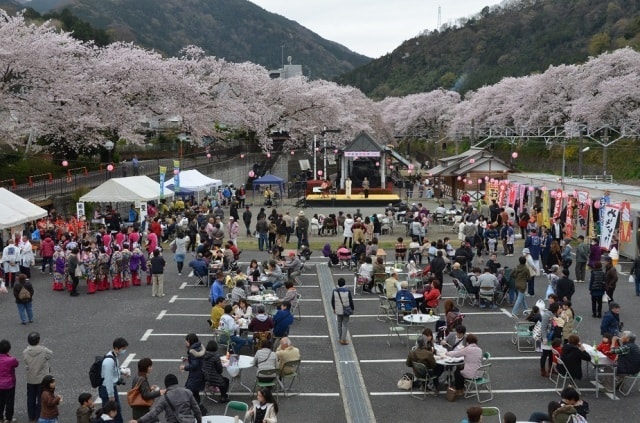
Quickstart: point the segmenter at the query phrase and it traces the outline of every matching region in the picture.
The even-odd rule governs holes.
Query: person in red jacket
[[[55,243],[50,236],[46,236],[42,241],[40,245],[40,254],[42,258],[42,265],[41,270],[44,274],[47,263],[49,266],[49,274],[52,275],[53,259]]]

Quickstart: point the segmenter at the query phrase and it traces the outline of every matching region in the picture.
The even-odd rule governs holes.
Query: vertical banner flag
[[[560,216],[562,210],[563,200],[563,192],[560,188],[555,191],[553,217],[554,220]]]
[[[578,211],[578,215],[577,219],[578,227],[583,234],[587,232],[588,228],[588,221],[590,205],[589,202],[589,193],[586,191],[577,191]]]
[[[166,166],[159,166],[159,174],[160,194],[160,199],[164,199],[164,188],[165,176],[167,168]]]
[[[601,222],[600,247],[609,250],[611,245],[611,241],[615,231],[618,218],[619,214],[619,205],[609,205],[604,206],[604,217]]]
[[[180,162],[179,160],[175,160],[173,161],[174,165],[174,191],[179,193],[180,189],[180,175],[179,177],[180,171]]]
[[[136,203],[136,207],[140,210],[139,217],[139,222],[141,223],[145,221],[147,216],[147,202],[145,201],[137,201]]]
[[[526,191],[527,187],[525,184],[521,184],[518,188],[518,192],[519,210],[521,213],[525,206],[524,201],[525,189]]]
[[[609,191],[605,191],[602,197],[598,200],[600,204],[599,213],[599,225],[600,233],[602,234],[603,227],[603,223],[605,216],[605,206],[609,204],[610,204],[610,202]]]
[[[547,188],[542,191],[542,224],[548,228],[550,227],[550,193]]]
[[[498,183],[498,197],[497,204],[501,207],[505,207],[506,205],[507,198],[508,182],[501,179]]]
[[[77,202],[76,204],[76,208],[77,212],[76,215],[78,220],[83,216],[85,216],[85,206],[84,202]]]
[[[568,203],[566,209],[566,218],[564,228],[565,233],[567,238],[573,238],[574,209],[576,205],[576,197],[568,197]]]
[[[517,196],[518,191],[520,184],[514,183],[510,184],[508,197],[507,206],[512,207],[514,207],[516,202]]]
[[[485,184],[485,203],[487,204],[491,204],[492,200],[498,200],[499,190],[499,186],[497,182],[490,182]]]
[[[631,242],[631,218],[630,203],[627,201],[623,201],[620,205],[620,215],[621,217],[619,235],[619,242]]]

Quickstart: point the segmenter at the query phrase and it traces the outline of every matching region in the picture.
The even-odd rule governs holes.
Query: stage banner
[[[550,192],[546,189],[542,191],[542,225],[546,226],[548,229],[550,226]]]
[[[164,199],[164,188],[165,176],[167,168],[166,166],[159,166],[159,175],[160,195],[160,199]]]
[[[618,219],[619,213],[619,205],[609,205],[604,206],[604,217],[601,222],[600,247],[609,250],[611,245],[611,241],[615,231]]]
[[[555,195],[554,199],[555,199],[554,205],[553,216],[554,221],[556,220],[555,219],[559,217],[561,213],[563,204],[563,192],[561,189],[557,189],[554,193]]]
[[[621,218],[620,222],[619,239],[620,243],[627,242],[631,242],[631,230],[632,232],[631,223],[631,218],[630,203],[624,200],[620,205],[620,214]]]

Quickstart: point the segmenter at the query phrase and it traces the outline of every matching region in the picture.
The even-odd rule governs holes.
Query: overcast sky
[[[438,26],[438,7],[441,6],[441,22],[454,24],[456,19],[473,16],[481,11],[483,7],[500,4],[501,0],[249,0],[266,10],[281,15],[302,25],[326,39],[337,42],[356,52],[373,58],[377,58],[394,50],[404,41],[417,35],[425,29],[432,30]],[[292,53],[285,52],[285,56]]]

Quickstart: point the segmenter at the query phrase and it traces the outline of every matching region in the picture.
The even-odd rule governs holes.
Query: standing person
[[[7,340],[3,338],[0,342],[0,421],[9,422],[13,422],[15,397],[16,377],[15,370],[19,364],[18,360],[9,354],[11,349],[11,343]]]
[[[352,228],[355,222],[350,214],[348,213],[343,223],[344,228],[343,233],[344,239],[342,243],[350,249],[351,249],[353,245],[353,233]]]
[[[185,388],[191,391],[197,403],[200,407],[202,411],[205,411],[201,404],[199,392],[205,388],[205,381],[203,369],[203,358],[205,354],[205,348],[201,343],[195,333],[189,333],[185,338],[185,343],[187,350],[187,357],[182,358],[184,364],[180,365],[180,370],[188,372],[187,380],[185,384]]]
[[[234,216],[230,216],[229,221],[227,225],[227,230],[229,238],[233,243],[236,247],[237,245],[237,239],[239,234],[240,228],[240,227]]]
[[[41,396],[41,412],[37,423],[57,423],[59,414],[58,405],[62,403],[63,399],[62,395],[55,395],[56,381],[52,375],[47,375],[42,379],[41,386],[42,393]]]
[[[355,309],[351,292],[348,288],[345,288],[346,282],[344,278],[338,278],[338,288],[334,289],[331,301],[332,308],[337,317],[337,321],[339,340],[340,344],[347,345],[350,343],[346,339],[350,314],[345,314],[345,309],[349,306],[352,315]]]
[[[365,199],[368,198],[370,185],[369,181],[367,177],[364,177],[363,181],[362,182],[362,186],[363,194]]]
[[[153,365],[151,358],[146,357],[138,361],[138,374],[132,378],[132,388],[138,387],[141,397],[145,400],[152,400],[164,394],[165,390],[161,390],[157,385],[149,385],[148,376],[152,371]],[[131,406],[132,412],[132,417],[135,421],[150,411],[151,406],[142,406],[135,405]]]
[[[616,268],[613,266],[611,257],[605,257],[605,291],[609,298],[609,301],[614,301],[613,295],[616,288],[617,283],[618,279],[618,274]]]
[[[527,267],[530,275],[527,281],[527,296],[531,297],[535,296],[535,278],[539,273],[539,269],[538,265],[531,255],[529,248],[524,248],[522,253],[525,258]]]
[[[72,289],[69,296],[75,297],[79,296],[77,289],[79,282],[79,278],[76,274],[76,270],[80,264],[78,256],[79,251],[77,245],[71,249],[71,253],[67,259],[67,269],[69,278],[72,280]]]
[[[345,181],[345,191],[346,197],[350,199],[352,194],[352,181],[348,176]]]
[[[585,283],[585,274],[586,266],[589,260],[590,251],[590,247],[585,241],[584,236],[580,235],[578,238],[579,244],[576,249],[576,255],[575,274],[576,282],[581,283]]]
[[[134,155],[132,159],[133,176],[138,176],[139,174],[139,166],[140,164],[138,159],[136,155]]]
[[[246,236],[249,237],[251,236],[251,232],[250,227],[252,219],[252,213],[250,210],[250,206],[247,205],[244,212],[243,213],[242,218],[246,228]]]
[[[50,360],[53,354],[51,350],[40,344],[40,334],[37,332],[31,332],[28,336],[28,346],[23,352],[23,357],[26,369],[27,379],[27,409],[30,422],[36,421],[40,417],[41,399],[41,390],[43,378],[50,373]]]
[[[42,262],[41,272],[45,273],[46,266],[49,265],[49,274],[52,275],[53,271],[53,257],[55,249],[55,244],[53,240],[52,240],[50,236],[46,236],[41,243],[40,247],[40,251]]]
[[[591,297],[592,311],[592,317],[600,318],[602,313],[602,298],[605,292],[605,275],[602,269],[602,263],[598,261],[594,263],[594,267],[591,273],[589,283],[589,289]]]
[[[566,302],[567,301],[571,301],[572,296],[575,292],[575,286],[574,281],[569,278],[570,269],[562,269],[562,277],[557,280],[556,285],[556,292],[560,301]]]
[[[551,370],[553,358],[551,341],[556,338],[561,338],[561,333],[557,333],[561,329],[554,322],[559,313],[560,307],[557,302],[549,305],[549,308],[542,313],[541,320],[541,334],[542,346],[541,344],[542,353],[540,359],[540,373],[542,377],[548,377]],[[551,335],[550,332],[554,332]],[[548,366],[544,366],[548,363]]]
[[[103,379],[101,386],[99,386],[98,391],[99,396],[103,404],[107,404],[107,402],[112,401],[116,402],[117,414],[113,420],[117,423],[123,423],[122,411],[117,388],[117,384],[123,384],[122,377],[119,364],[118,357],[124,357],[128,343],[123,337],[115,338],[112,344],[112,349],[106,353],[102,362],[101,376]]]
[[[175,246],[171,249],[175,248],[174,255],[174,259],[176,262],[178,273],[181,277],[187,250],[187,246],[190,242],[190,237],[184,234],[183,230],[178,230],[175,238],[170,245]]]
[[[31,243],[26,235],[23,235],[18,246],[20,250],[20,272],[26,275],[28,281],[31,277],[31,266],[35,263],[35,259]]]
[[[2,260],[4,269],[5,281],[7,287],[14,287],[16,277],[20,269],[19,263],[20,259],[20,253],[19,249],[15,245],[15,241],[12,236],[8,241],[8,245],[3,249],[2,254]]]
[[[23,273],[19,273],[17,279],[17,281],[13,288],[13,293],[22,325],[27,325],[27,318],[29,323],[33,323],[33,318],[32,303],[34,291],[32,284]]]
[[[256,230],[258,237],[259,251],[264,251],[265,248],[268,248],[268,237],[269,225],[264,214],[259,214],[258,219],[256,225]]]
[[[90,393],[84,392],[79,395],[78,398],[79,406],[76,410],[76,423],[91,423],[92,415],[94,411],[94,404],[92,396]]]
[[[178,377],[172,374],[166,374],[164,381],[166,390],[154,406],[148,413],[136,420],[131,420],[130,423],[152,423],[158,421],[157,417],[163,412],[165,413],[166,422],[177,423],[181,421],[178,416],[183,416],[184,420],[195,421],[198,423],[202,423],[202,414],[200,408],[191,391],[178,386]]]
[[[308,237],[309,221],[305,215],[303,211],[299,211],[298,216],[296,223],[296,234],[298,241],[297,249],[300,250],[303,244],[308,246]]]
[[[613,335],[618,336],[622,328],[622,324],[620,321],[620,305],[615,302],[609,302],[609,311],[605,313],[602,319],[600,329],[603,336],[608,333]]]
[[[153,251],[152,256],[150,260],[150,269],[152,277],[152,297],[162,297],[165,295],[163,291],[163,274],[166,263],[165,259],[160,255],[160,251],[157,249]]]

